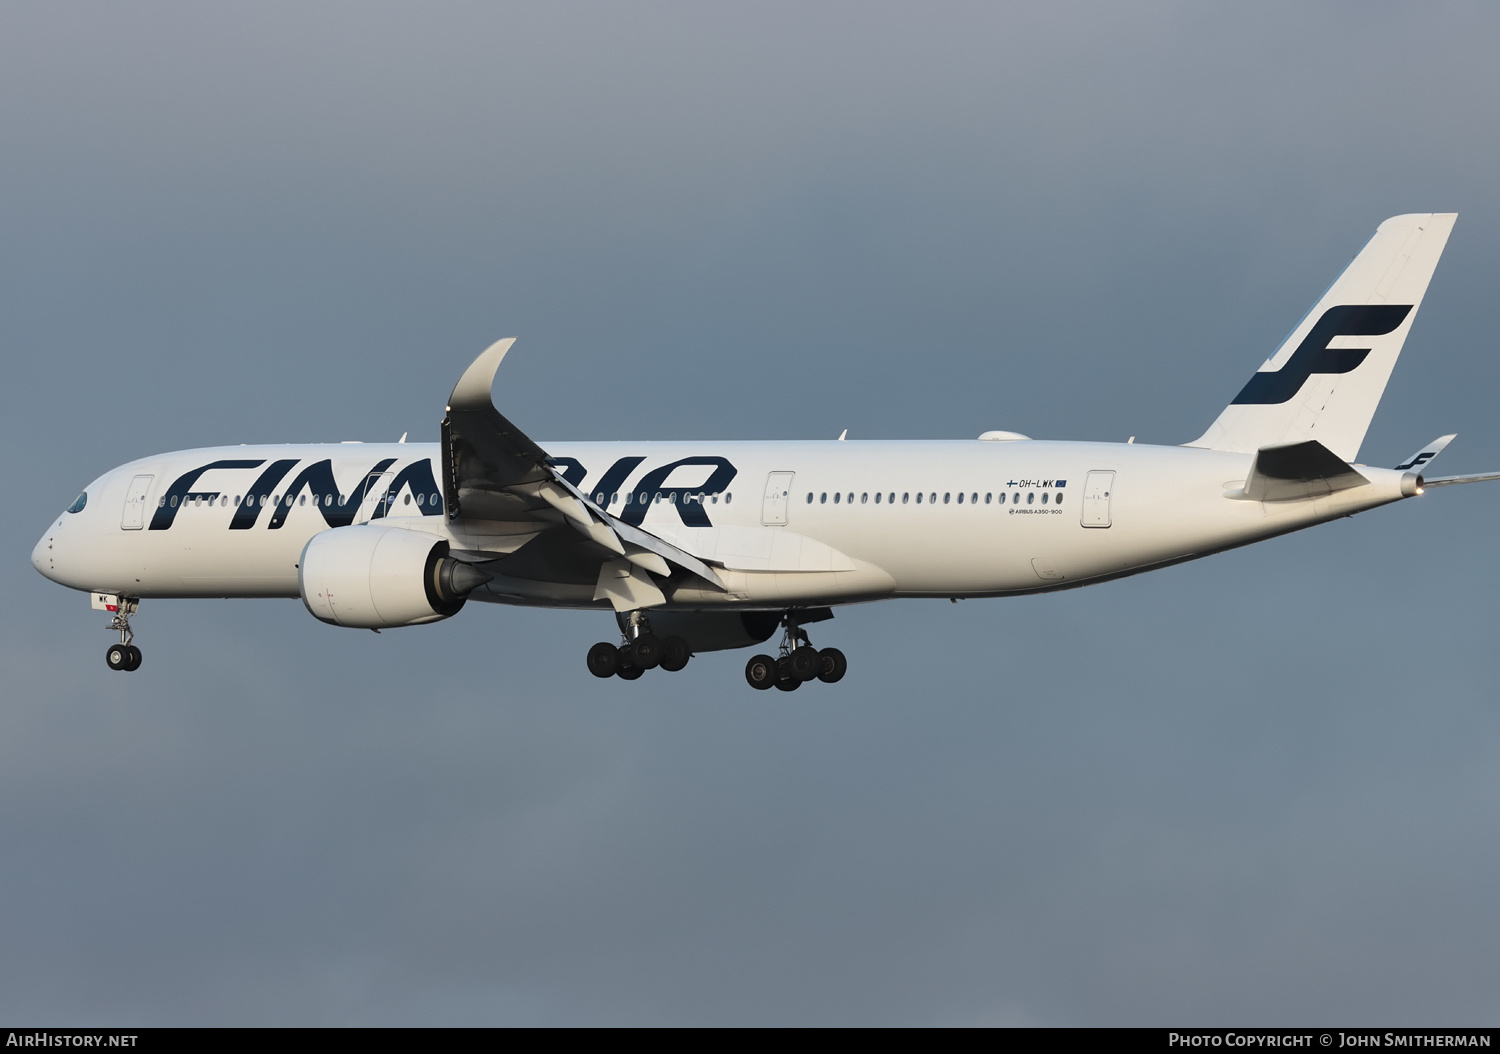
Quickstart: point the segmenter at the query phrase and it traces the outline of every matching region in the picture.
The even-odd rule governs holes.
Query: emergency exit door
[[[1115,472],[1111,471],[1092,471],[1087,474],[1082,503],[1081,523],[1083,527],[1098,528],[1107,528],[1111,526],[1111,494],[1114,487]]]
[[[788,521],[788,508],[790,491],[795,472],[770,472],[768,476],[763,500],[762,525],[786,525]]]
[[[387,493],[395,477],[391,471],[382,473],[371,473],[367,478],[364,485],[365,491],[359,507],[353,519],[353,524],[365,524],[372,519],[385,516],[389,510],[389,502],[394,500],[395,495]]]

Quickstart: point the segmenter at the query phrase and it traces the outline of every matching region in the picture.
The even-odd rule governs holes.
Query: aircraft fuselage
[[[704,559],[718,570],[724,591],[686,582],[668,596],[668,608],[816,606],[890,597],[987,597],[1074,587],[1209,554],[1403,498],[1403,472],[1360,467],[1370,483],[1308,501],[1266,502],[1230,496],[1243,486],[1254,456],[1184,447],[1049,441],[667,442],[546,444],[558,471],[605,510]],[[571,569],[546,561],[546,546],[526,548],[536,534],[495,520],[450,520],[441,487],[440,448],[435,443],[209,447],[160,455],[122,465],[89,484],[83,510],[61,515],[36,546],[32,562],[49,578],[77,589],[135,597],[298,597],[300,553],[316,533],[352,523],[383,523],[440,536],[457,549],[507,552],[495,580],[471,594],[479,601],[608,608],[594,597],[597,565]]]

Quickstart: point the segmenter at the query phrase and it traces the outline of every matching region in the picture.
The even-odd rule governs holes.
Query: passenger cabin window
[[[1035,499],[1035,492],[1029,492],[1027,495],[1027,503],[1028,505],[1033,503]]]
[[[862,504],[868,503],[868,492],[866,492],[861,494],[860,500]],[[852,500],[852,493],[851,498]]]
[[[834,495],[834,503],[839,504],[841,500],[841,493],[837,492]]]

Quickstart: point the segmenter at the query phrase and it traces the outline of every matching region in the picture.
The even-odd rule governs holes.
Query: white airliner
[[[1181,446],[1039,441],[997,430],[968,441],[535,443],[491,402],[492,379],[514,338],[494,343],[466,369],[450,396],[439,443],[213,447],[165,454],[125,464],[96,479],[50,527],[33,550],[33,565],[51,580],[92,594],[94,606],[114,613],[110,668],[134,671],[142,661],[128,621],[143,598],[300,597],[313,617],[333,625],[377,630],[433,622],[456,615],[467,601],[613,610],[621,643],[597,643],[586,656],[592,674],[634,679],[650,668],[680,670],[695,653],[760,645],[781,629],[779,652],[751,657],[745,677],[756,688],[796,689],[807,680],[838,681],[847,667],[841,651],[811,647],[804,626],[832,617],[834,605],[907,597],[998,597],[1072,588],[1182,562],[1419,495],[1429,487],[1500,478],[1498,473],[1423,479],[1420,471],[1454,436],[1442,436],[1392,469],[1353,463],[1456,218],[1453,214],[1413,214],[1389,218],[1316,305],[1199,439]]]

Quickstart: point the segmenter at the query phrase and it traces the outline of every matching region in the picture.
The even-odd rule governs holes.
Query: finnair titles
[[[1388,219],[1299,325],[1199,438],[1180,446],[1037,441],[1012,432],[987,432],[976,440],[900,442],[697,442],[535,443],[492,403],[493,380],[513,338],[489,346],[463,373],[448,400],[439,443],[216,447],[168,453],[123,464],[91,482],[34,546],[33,564],[46,578],[89,594],[120,637],[105,654],[111,669],[134,670],[142,663],[130,620],[144,598],[300,597],[310,615],[329,625],[373,630],[420,625],[456,616],[469,601],[611,611],[620,635],[587,651],[587,669],[596,676],[634,679],[651,669],[680,670],[698,653],[763,646],[744,667],[750,686],[791,691],[812,680],[837,682],[847,669],[841,650],[813,647],[806,628],[830,619],[837,605],[912,597],[1002,597],[1078,587],[1178,563],[1420,495],[1431,487],[1500,478],[1500,472],[1424,479],[1425,470],[1454,436],[1442,436],[1390,469],[1357,464],[1358,451],[1455,221],[1454,214],[1411,214]]]

